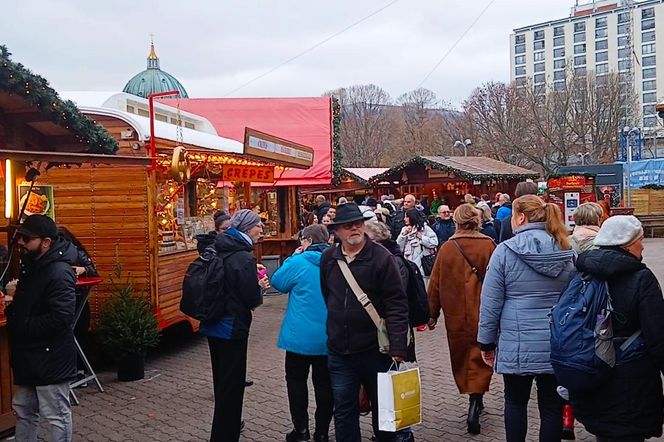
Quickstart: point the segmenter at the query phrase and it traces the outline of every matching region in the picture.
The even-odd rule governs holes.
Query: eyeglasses
[[[362,220],[357,220],[357,221],[345,223],[340,225],[341,229],[349,230],[353,228],[358,228],[364,225],[364,221]]]

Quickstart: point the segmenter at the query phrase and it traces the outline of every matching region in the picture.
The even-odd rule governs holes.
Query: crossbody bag
[[[470,260],[466,254],[456,240],[452,240],[450,241],[454,244],[465,260],[470,267],[472,272],[473,272],[480,282],[482,285],[484,280],[484,276],[479,273],[478,269]]]

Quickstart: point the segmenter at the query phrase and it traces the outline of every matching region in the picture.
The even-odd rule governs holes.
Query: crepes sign
[[[223,165],[222,174],[222,179],[225,181],[240,182],[255,182],[274,183],[274,166],[260,166],[238,165],[230,165]]]

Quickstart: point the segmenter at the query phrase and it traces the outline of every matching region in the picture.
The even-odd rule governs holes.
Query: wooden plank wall
[[[181,313],[179,309],[179,305],[182,294],[182,281],[185,273],[188,267],[198,256],[197,250],[189,251],[160,256],[158,266],[158,298],[157,302],[160,324],[160,328],[164,328],[176,322],[189,319]],[[192,326],[196,329],[198,324],[192,323]]]
[[[664,190],[642,189],[636,189],[631,191],[632,206],[634,207],[634,215],[664,215]]]
[[[101,307],[113,294],[113,273],[117,260],[123,266],[122,278],[116,283],[131,283],[136,291],[152,301],[150,289],[150,253],[148,243],[148,212],[150,208],[147,189],[148,177],[144,166],[93,166],[85,165],[80,167],[53,169],[41,174],[38,184],[49,184],[54,186],[55,212],[56,223],[71,230],[88,251],[104,282],[92,289],[90,300],[93,319],[97,317]]]
[[[14,427],[15,419],[11,409],[12,389],[12,381],[10,364],[9,359],[9,347],[7,339],[7,333],[6,328],[3,324],[0,328],[0,435],[10,430]]]

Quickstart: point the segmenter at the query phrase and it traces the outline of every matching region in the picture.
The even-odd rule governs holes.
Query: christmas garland
[[[334,186],[338,186],[341,182],[343,177],[346,173],[342,166],[342,162],[343,156],[340,138],[341,124],[341,111],[338,99],[333,97],[332,98],[332,110],[333,116],[332,120],[333,130],[333,149],[332,153],[333,158],[332,175],[333,176],[332,183]]]
[[[529,173],[515,174],[512,173],[502,174],[480,173],[474,174],[430,160],[424,157],[418,156],[394,166],[382,173],[371,178],[372,183],[383,181],[395,173],[400,172],[412,165],[417,164],[423,165],[439,171],[452,173],[456,176],[464,180],[479,179],[495,179],[493,180],[503,179],[510,180],[515,179],[538,178],[540,174],[536,173],[527,174]],[[472,157],[467,157],[469,161],[472,161]]]
[[[13,62],[10,58],[11,54],[4,45],[0,45],[0,92],[16,95],[22,98],[28,106],[35,107],[44,115],[48,116],[52,122],[68,130],[76,137],[79,142],[89,145],[85,152],[97,154],[114,154],[118,149],[118,143],[104,128],[96,124],[81,113],[72,101],[63,101],[54,89],[50,87],[48,81],[39,75],[34,74],[20,63]]]

